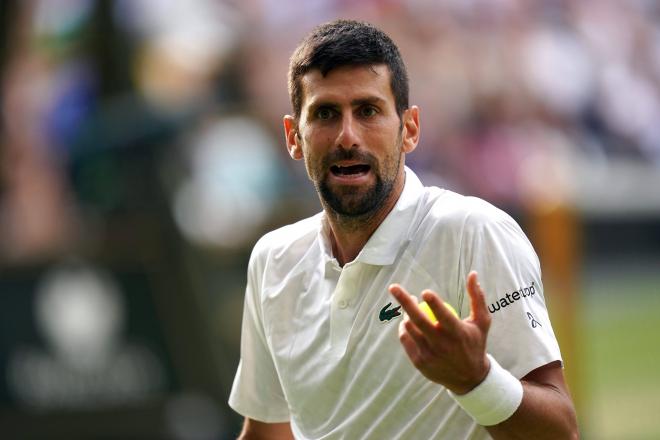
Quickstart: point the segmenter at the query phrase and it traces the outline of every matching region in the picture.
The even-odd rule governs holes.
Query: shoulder
[[[518,253],[522,251],[531,255],[535,253],[527,237],[519,225],[507,212],[480,198],[461,195],[452,191],[427,188],[424,201],[420,210],[420,220],[414,232],[415,238],[429,244],[442,246],[446,254],[452,247],[462,254],[477,248],[490,252]]]
[[[264,235],[258,240],[253,249],[250,264],[255,264],[259,259],[262,263],[268,260],[297,260],[301,258],[317,240],[321,221],[322,214],[320,213],[313,216],[279,228],[269,232]]]
[[[465,196],[452,191],[440,189],[435,187],[426,187],[423,205],[421,212],[422,217],[420,226],[431,227],[441,226],[450,229],[454,232],[471,232],[491,228],[496,228],[502,225],[517,228],[517,224],[507,213],[488,202],[477,197]]]

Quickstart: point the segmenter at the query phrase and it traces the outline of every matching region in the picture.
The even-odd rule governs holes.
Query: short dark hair
[[[319,69],[323,77],[337,67],[384,64],[389,68],[391,89],[394,96],[396,110],[400,118],[409,105],[409,88],[407,71],[397,47],[388,35],[369,23],[340,19],[319,26],[303,39],[291,56],[288,75],[288,83],[289,93],[295,117],[300,117],[303,98],[301,78],[311,70]]]

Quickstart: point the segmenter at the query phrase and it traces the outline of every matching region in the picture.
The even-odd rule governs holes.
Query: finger
[[[409,295],[409,294],[405,288],[399,284],[397,283],[396,283],[389,285],[388,290],[396,297],[399,295]]]
[[[420,351],[425,350],[429,351],[430,347],[429,342],[425,335],[414,323],[408,316],[403,320],[402,325],[404,329],[410,336],[417,346],[419,347]]]
[[[429,333],[435,330],[435,326],[422,310],[418,306],[416,297],[410,295],[403,287],[398,284],[392,284],[389,288],[390,293],[392,294],[402,307],[408,316],[417,327],[424,333]]]
[[[430,290],[426,290],[422,292],[422,299],[428,303],[442,329],[449,331],[454,329],[460,324],[460,319],[455,316],[445,305],[443,300],[439,298],[437,294]]]
[[[413,338],[410,333],[405,327],[404,321],[402,321],[399,326],[399,339],[404,349],[408,356],[413,362],[413,365],[419,359],[420,355],[420,348]]]
[[[491,319],[490,314],[487,308],[485,297],[485,294],[481,286],[478,281],[478,275],[476,271],[472,271],[468,274],[467,281],[467,290],[470,298],[471,310],[470,319],[482,329],[482,331],[487,332],[489,328]]]

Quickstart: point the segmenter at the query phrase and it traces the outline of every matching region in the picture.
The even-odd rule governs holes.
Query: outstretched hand
[[[478,281],[478,274],[473,270],[467,276],[467,289],[470,299],[471,311],[470,316],[462,320],[453,315],[435,292],[428,290],[422,291],[422,299],[427,302],[437,319],[438,323],[432,323],[428,316],[418,307],[416,298],[412,296],[400,285],[392,284],[388,289],[407,314],[399,327],[399,338],[408,356],[419,371],[430,380],[443,385],[457,395],[467,393],[483,381],[490,367],[486,352],[486,340],[491,321],[491,317],[486,305],[484,293]]]

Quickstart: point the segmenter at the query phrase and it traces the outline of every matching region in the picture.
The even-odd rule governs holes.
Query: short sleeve
[[[471,213],[466,221],[462,243],[461,279],[463,284],[458,288],[465,293],[465,280],[471,269],[479,273],[479,281],[486,295],[486,303],[492,318],[492,324],[488,335],[487,350],[500,364],[518,378],[522,378],[530,371],[554,361],[561,360],[561,354],[549,318],[544,298],[539,260],[531,244],[517,223],[503,211],[489,205],[489,209]],[[470,307],[466,292],[463,307]]]
[[[267,342],[263,325],[260,296],[260,269],[258,262],[257,252],[253,250],[248,269],[248,277],[244,305],[241,339],[241,356],[229,398],[229,404],[232,409],[246,417],[268,423],[289,422],[289,410]]]

